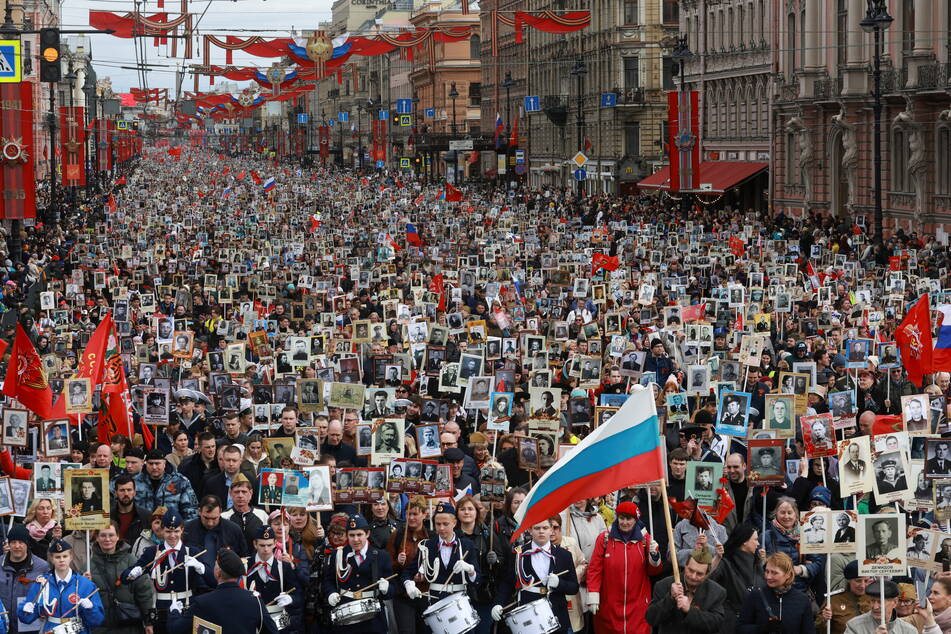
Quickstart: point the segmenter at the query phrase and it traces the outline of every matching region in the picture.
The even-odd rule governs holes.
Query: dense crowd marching
[[[949,367],[920,367],[923,331],[910,350],[897,337],[916,304],[941,315],[950,289],[947,240],[898,232],[879,246],[851,219],[756,214],[648,197],[576,196],[573,192],[481,185],[462,188],[422,185],[406,174],[362,173],[282,165],[267,156],[230,156],[192,147],[179,156],[155,146],[134,163],[103,200],[27,229],[3,271],[3,338],[11,345],[3,411],[0,510],[7,516],[0,572],[3,631],[20,632],[437,632],[951,632],[951,440]],[[668,477],[567,504],[562,513],[530,526],[521,525],[516,511],[538,479],[633,397],[648,390],[655,402]],[[34,357],[43,368],[33,383],[61,396],[50,412],[39,412],[9,386],[32,373]],[[106,340],[106,373],[90,376],[91,350]]]

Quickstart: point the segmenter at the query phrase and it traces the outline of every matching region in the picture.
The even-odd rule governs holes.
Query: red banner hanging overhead
[[[111,120],[97,119],[96,123],[97,141],[97,155],[98,169],[102,171],[112,170],[112,146],[111,137],[114,130],[115,123]]]
[[[327,126],[319,126],[319,149],[321,158],[325,160],[329,157],[330,136],[330,128]]]
[[[700,158],[701,152],[699,140],[699,99],[697,91],[670,91],[668,95],[668,115],[670,170],[670,191],[687,191],[700,189]]]
[[[32,218],[36,217],[34,164],[33,105],[32,83],[24,81],[20,83],[0,83],[0,137],[2,137],[2,151],[0,155],[0,189],[2,193],[0,200],[0,217],[6,220]]]
[[[59,127],[61,154],[61,183],[65,186],[82,186],[86,185],[85,172],[85,134],[84,107],[75,106],[73,107],[61,107]]]

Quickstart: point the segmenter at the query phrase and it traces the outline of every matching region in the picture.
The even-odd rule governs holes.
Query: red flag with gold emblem
[[[926,293],[921,296],[917,302],[906,314],[903,320],[895,332],[894,337],[900,350],[902,362],[908,374],[908,380],[918,386],[922,385],[923,375],[932,373],[933,346],[929,302],[929,297]]]
[[[80,358],[77,369],[71,378],[90,378],[90,385],[94,388],[102,381],[107,342],[110,333],[115,325],[109,312],[95,330]],[[52,418],[63,418],[67,417],[65,410],[65,398],[60,397],[55,404]],[[78,415],[69,415],[73,424],[78,424]]]
[[[16,399],[41,418],[50,418],[52,407],[52,391],[48,382],[39,356],[33,344],[19,322],[9,362],[2,392],[7,396]]]
[[[129,438],[134,437],[134,432],[129,415],[128,387],[122,361],[119,352],[118,337],[113,322],[107,340],[102,380],[102,398],[104,406],[100,414],[98,428],[98,438],[100,443],[109,443],[114,435],[122,434]]]

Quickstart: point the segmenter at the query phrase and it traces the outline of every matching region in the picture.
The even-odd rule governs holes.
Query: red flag
[[[118,179],[115,184],[118,185],[126,185],[127,179],[126,181],[126,176],[123,175],[123,176]]]
[[[713,511],[716,522],[722,524],[731,511],[735,509],[735,503],[729,494],[725,487],[726,479],[721,478],[721,482],[724,486],[716,490],[717,498]]]
[[[444,199],[448,202],[457,202],[462,201],[463,197],[461,190],[455,187],[451,184],[447,183],[445,188],[444,195]]]
[[[593,253],[591,265],[592,266],[591,275],[593,275],[603,268],[609,271],[613,271],[620,267],[619,257],[600,253]]]
[[[2,393],[9,397],[15,398],[27,408],[43,419],[49,418],[52,410],[52,392],[46,377],[39,355],[22,326],[18,322],[16,335],[9,361]]]
[[[729,247],[731,251],[735,257],[742,257],[745,252],[745,244],[742,239],[735,236],[731,236],[728,241]]]
[[[250,173],[252,179],[256,186],[257,185],[261,185],[262,181],[261,177],[256,173],[253,169]]]
[[[899,347],[902,361],[911,382],[918,386],[922,385],[923,375],[931,373],[933,362],[933,353],[932,334],[929,307],[929,297],[926,292],[907,313],[895,333],[895,340]]]
[[[180,157],[182,152],[182,148],[180,147],[174,147],[169,149],[167,152],[169,156],[176,157]]]
[[[697,504],[696,500],[688,498],[682,502],[677,501],[676,498],[670,498],[670,504],[677,515],[683,519],[687,519],[689,523],[699,529],[706,530],[710,528],[709,523],[706,517]]]
[[[593,145],[590,139],[586,136],[584,138],[583,150],[584,152],[588,152],[592,149]]]
[[[881,434],[890,434],[905,431],[902,415],[876,415],[872,431],[873,436]]]
[[[242,180],[245,178],[246,172],[247,171],[243,170],[242,171],[238,173],[236,177],[238,180]]]
[[[107,345],[107,340],[113,324],[111,313],[108,313],[91,336],[81,356],[73,378],[90,378],[90,385],[94,388],[102,381]],[[65,410],[65,398],[60,397],[53,408],[52,418],[62,418],[67,417]],[[79,424],[77,415],[71,415],[73,424]]]
[[[518,128],[519,118],[517,115],[514,120],[509,141],[509,145],[513,148],[517,148],[518,144]]]
[[[445,301],[445,291],[443,275],[441,273],[434,276],[431,281],[429,287],[429,291],[435,293],[439,293],[438,311],[445,311],[446,302]]]
[[[811,261],[807,261],[807,276],[814,290],[818,290],[821,282],[815,270]]]
[[[681,308],[681,316],[683,323],[685,323],[702,319],[705,313],[706,302]]]
[[[321,224],[321,219],[315,214],[311,214],[309,221],[309,232],[314,233],[319,228]]]
[[[101,413],[98,428],[99,442],[108,443],[114,435],[121,433],[132,439],[134,435],[134,430],[128,415],[128,387],[121,358],[118,349],[118,338],[113,324],[108,341],[107,356],[103,375],[102,394],[106,406]]]
[[[889,271],[900,271],[902,267],[901,266],[901,256],[889,256]]]
[[[114,195],[110,192],[108,200],[107,207],[110,213],[115,213],[117,206]]]

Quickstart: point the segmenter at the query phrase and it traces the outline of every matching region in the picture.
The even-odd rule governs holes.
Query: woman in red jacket
[[[601,532],[596,541],[587,574],[588,608],[594,615],[594,628],[596,633],[613,634],[649,634],[651,629],[646,620],[646,613],[652,594],[649,576],[658,574],[663,567],[657,542],[653,541],[638,518],[639,513],[636,504],[628,501],[617,506],[617,518],[608,531]]]

